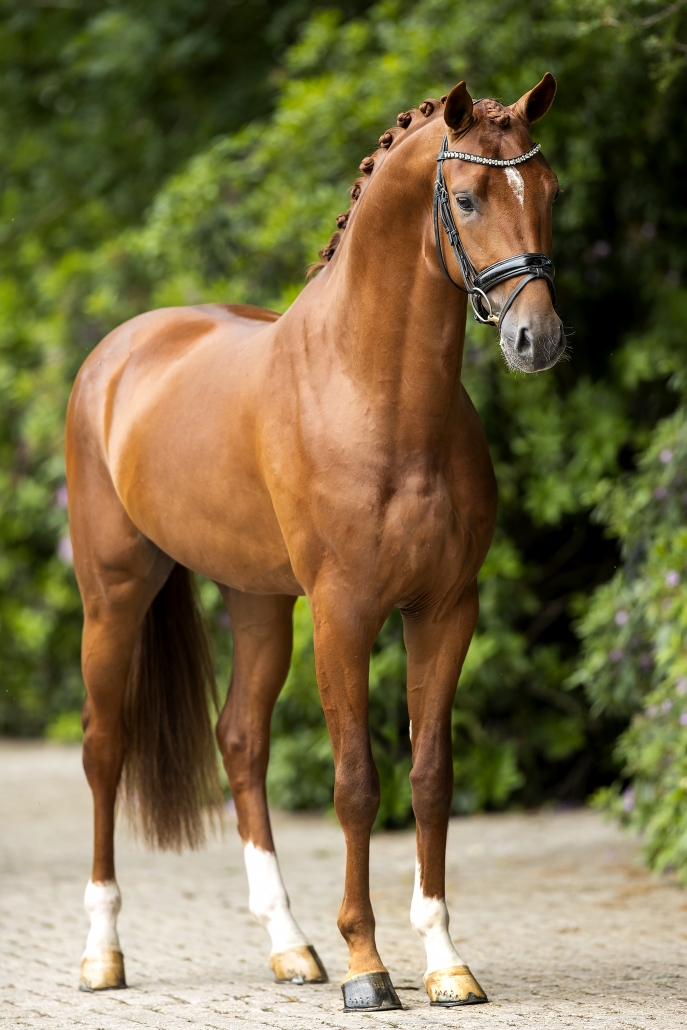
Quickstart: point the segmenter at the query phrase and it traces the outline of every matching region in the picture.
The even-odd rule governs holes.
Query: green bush
[[[597,792],[596,803],[615,813],[626,823],[643,832],[648,863],[658,871],[673,867],[687,880],[687,622],[687,409],[682,408],[658,425],[634,475],[610,486],[597,514],[622,541],[624,563],[611,581],[597,591],[578,627],[584,643],[582,661],[572,680],[585,685],[595,709],[632,717],[628,729],[618,738],[617,753],[625,779]]]

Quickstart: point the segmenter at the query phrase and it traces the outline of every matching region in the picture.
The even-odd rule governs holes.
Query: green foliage
[[[117,5],[52,9],[54,47],[36,18],[12,7],[0,69],[24,68],[1,125],[4,226],[26,219],[0,241],[0,465],[5,499],[0,517],[0,662],[5,692],[0,703],[0,724],[6,732],[36,732],[79,705],[78,603],[63,543],[61,427],[68,386],[87,350],[116,323],[148,307],[210,300],[261,303],[283,310],[302,288],[304,269],[326,240],[362,157],[401,111],[465,78],[473,94],[515,101],[550,69],[560,82],[556,104],[535,132],[563,187],[555,215],[554,255],[560,311],[573,330],[571,362],[527,379],[506,373],[492,331],[469,325],[463,378],[486,427],[500,488],[499,532],[480,579],[481,617],[456,697],[453,722],[457,811],[578,799],[614,780],[620,764],[636,781],[633,820],[663,819],[647,837],[676,865],[683,861],[677,843],[682,786],[678,695],[681,586],[667,587],[666,573],[680,570],[684,509],[673,486],[662,500],[651,476],[679,474],[679,463],[633,465],[637,452],[678,454],[686,388],[687,292],[679,286],[687,264],[683,172],[686,131],[685,10],[658,0],[518,0],[382,2],[351,21],[330,10],[312,14],[261,93],[248,71],[228,72],[224,32],[206,6],[160,0],[145,9]],[[316,690],[307,605],[298,601],[293,669],[275,712],[269,790],[274,802],[289,807],[327,806],[332,794],[331,754]],[[371,661],[370,724],[383,790],[379,823],[399,826],[409,817],[409,749],[401,626],[396,612],[378,639]],[[224,680],[231,662],[226,631],[209,587],[203,592],[215,626]],[[585,652],[580,666],[570,615],[580,618]],[[62,94],[76,98],[69,113],[56,106]],[[251,103],[227,103],[242,88]],[[139,116],[151,128],[136,136]],[[657,705],[661,716],[638,714]],[[621,607],[629,622],[614,622]]]
[[[309,608],[304,598],[298,598],[294,613],[294,646],[292,663],[288,678],[277,705],[273,720],[273,740],[268,777],[268,793],[271,801],[279,807],[296,809],[325,807],[331,802],[334,780],[331,748],[318,693],[312,644],[313,634]]]
[[[687,881],[687,606],[687,409],[683,407],[658,425],[634,475],[610,486],[597,514],[622,541],[624,563],[612,580],[598,591],[579,624],[584,643],[583,658],[572,680],[585,685],[596,710],[632,716],[631,725],[619,738],[616,751],[626,779],[622,793],[620,782],[599,792],[597,802],[620,816],[625,822],[643,831],[648,862],[659,871],[672,866]]]

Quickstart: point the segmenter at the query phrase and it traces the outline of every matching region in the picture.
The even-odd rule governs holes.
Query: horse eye
[[[558,198],[560,193],[560,189],[561,188],[557,187],[555,194],[553,198],[553,202],[555,202]]]
[[[474,210],[473,204],[469,198],[464,196],[457,197],[457,203],[460,209],[467,212]]]

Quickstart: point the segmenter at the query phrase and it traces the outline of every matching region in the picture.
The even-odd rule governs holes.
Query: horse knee
[[[380,802],[380,786],[379,775],[370,754],[364,761],[358,756],[342,756],[337,764],[334,793],[334,802],[336,813],[342,825],[350,825],[367,830],[371,829],[377,814]]]
[[[442,824],[448,817],[452,798],[453,780],[452,753],[449,748],[427,748],[415,761],[410,776],[414,814],[419,822],[425,825]]]
[[[82,752],[83,767],[89,784],[93,785],[96,780],[113,779],[118,780],[124,759],[125,747],[125,737],[122,719],[104,721],[98,719],[90,705],[82,718],[84,729],[84,736]]]
[[[269,754],[269,738],[265,742],[257,741],[243,729],[234,725],[222,726],[221,721],[217,729],[217,739],[230,782],[232,792],[236,794],[264,781]]]

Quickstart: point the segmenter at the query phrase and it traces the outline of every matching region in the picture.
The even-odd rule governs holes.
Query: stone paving
[[[240,845],[230,816],[224,840],[215,840],[202,852],[179,855],[146,853],[121,826],[117,841],[118,877],[124,901],[119,923],[130,989],[91,995],[77,991],[79,962],[88,926],[81,902],[90,867],[90,798],[76,748],[0,742],[0,1026],[112,1030],[217,1028],[221,1030],[400,1027],[499,1030],[503,1028],[687,1028],[687,895],[668,878],[654,879],[638,865],[637,843],[589,811],[482,816],[452,821],[449,840],[448,895],[457,946],[490,996],[491,1005],[449,1010],[430,1009],[422,986],[423,952],[408,923],[414,864],[412,833],[378,834],[372,844],[372,888],[380,948],[404,1004],[404,1011],[364,1015],[343,1014],[338,982],[346,969],[346,950],[334,924],[342,890],[344,851],[340,828],[328,818],[275,814],[275,831],[282,866],[296,916],[315,942],[333,981],[321,986],[278,985],[271,981],[266,934],[250,918]]]

